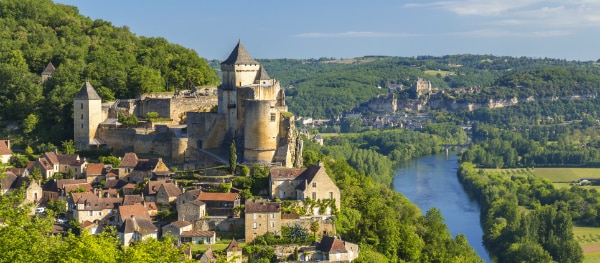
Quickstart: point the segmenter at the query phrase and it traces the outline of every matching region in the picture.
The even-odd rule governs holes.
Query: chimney
[[[11,146],[10,148],[10,140],[6,140],[6,144],[8,149],[10,150]]]
[[[324,164],[322,160],[319,160],[318,163],[319,166],[322,167],[324,166]]]

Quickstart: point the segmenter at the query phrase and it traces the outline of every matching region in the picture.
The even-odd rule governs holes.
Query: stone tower
[[[76,149],[86,149],[93,145],[97,145],[95,138],[96,132],[99,125],[102,121],[102,106],[100,97],[90,83],[86,82],[74,98],[74,142]]]
[[[418,78],[416,84],[415,88],[415,92],[416,98],[419,98],[421,95],[428,94],[432,91],[431,90],[432,86],[430,81],[420,78]]]
[[[228,147],[230,142],[234,140],[244,163],[279,164],[290,167],[294,165],[301,156],[296,149],[297,133],[295,128],[293,115],[289,113],[285,101],[285,94],[278,81],[270,77],[262,66],[250,56],[242,44],[238,42],[228,58],[221,63],[222,77],[222,83],[218,88],[218,108],[217,113],[187,113],[188,152],[193,154],[198,150]]]

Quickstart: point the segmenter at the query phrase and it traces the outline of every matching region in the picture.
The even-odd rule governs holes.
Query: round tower
[[[276,152],[280,119],[280,115],[275,106],[276,101],[250,100],[245,101],[244,120],[244,161],[251,163],[271,163]]]
[[[87,149],[94,140],[98,126],[102,121],[102,106],[100,97],[90,83],[86,82],[74,99],[74,144],[77,149]]]

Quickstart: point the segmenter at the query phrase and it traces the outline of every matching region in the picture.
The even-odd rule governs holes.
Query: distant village
[[[232,238],[226,249],[227,262],[246,262],[239,242],[249,243],[259,236],[269,233],[280,237],[283,227],[310,229],[318,229],[316,243],[306,245],[276,246],[276,255],[282,262],[296,252],[300,261],[323,261],[350,262],[359,256],[359,245],[342,240],[336,234],[334,219],[336,212],[342,209],[340,191],[327,173],[321,162],[302,168],[302,138],[285,106],[285,96],[277,81],[270,78],[262,67],[248,55],[242,44],[238,43],[228,59],[222,63],[223,84],[215,90],[193,91],[177,94],[170,98],[146,98],[108,103],[103,103],[91,84],[86,82],[74,99],[74,142],[78,149],[112,148],[121,161],[118,166],[93,162],[76,154],[62,154],[57,151],[47,152],[27,164],[25,168],[6,167],[0,182],[0,194],[5,195],[23,187],[26,193],[24,202],[32,205],[31,216],[46,216],[46,205],[50,202],[64,201],[66,212],[55,217],[54,234],[64,233],[74,223],[83,231],[98,234],[108,227],[115,227],[123,247],[148,238],[172,237],[180,244],[208,244],[208,249],[201,255],[187,255],[202,262],[216,262],[211,246],[226,236]],[[228,165],[223,155],[210,149],[228,149],[228,145],[237,145],[241,165],[258,165],[269,166],[268,183],[257,197],[245,200],[235,187],[223,193],[210,186],[216,182],[230,184],[233,178],[247,174],[219,174],[192,184],[178,184],[176,170],[210,169],[216,165]],[[167,123],[138,123],[130,127],[119,121],[119,116],[142,115],[158,109],[159,116],[168,119]],[[9,140],[0,140],[0,163],[8,163],[13,155]],[[206,106],[215,101],[217,112],[206,112]],[[42,78],[50,78],[53,66],[49,64]],[[56,173],[73,176],[67,179],[53,179]],[[299,212],[289,212],[283,201],[292,206]],[[33,178],[30,174],[40,171],[41,178]],[[139,156],[161,156],[143,159]]]

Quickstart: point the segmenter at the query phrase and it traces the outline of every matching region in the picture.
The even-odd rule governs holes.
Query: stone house
[[[197,200],[193,200],[184,203],[180,205],[177,205],[178,220],[191,222],[195,222],[200,219],[204,218],[206,215],[206,205],[204,202]]]
[[[175,202],[178,196],[182,194],[182,193],[178,186],[172,183],[164,183],[160,185],[159,189],[156,194],[156,203],[160,205],[165,205],[167,206],[171,204],[175,204]]]
[[[68,201],[70,210],[73,215],[73,219],[80,223],[87,221],[94,222],[101,222],[114,223],[111,221],[117,208],[123,200],[120,198],[103,198],[91,192],[84,192],[82,193],[72,193]]]
[[[171,223],[163,227],[162,228],[162,237],[164,237],[168,236],[176,238],[178,241],[178,243],[181,243],[181,234],[185,231],[189,231],[193,230],[193,224],[187,221],[179,220],[177,221],[171,222]]]
[[[118,207],[118,213],[117,224],[121,224],[125,222],[125,220],[134,217],[138,219],[138,220],[145,219],[151,221],[151,217],[148,211],[147,207],[141,204],[135,204],[133,205],[123,205]]]
[[[165,204],[169,204],[170,202],[174,202],[177,196],[181,194],[181,191],[178,186],[170,182],[163,180],[159,181],[147,181],[146,185],[142,191],[143,195],[145,201],[152,202],[157,202],[157,195],[162,186],[162,185],[166,185],[162,193],[161,201]]]
[[[181,243],[202,244],[215,244],[216,242],[216,232],[212,231],[194,231],[191,230],[187,231],[183,231],[181,234]]]
[[[240,195],[237,193],[223,193],[205,192],[201,192],[198,196],[197,200],[204,202],[206,205],[206,209],[207,215],[212,216],[223,216],[230,217],[234,216],[234,208],[240,205]]]
[[[42,203],[50,201],[56,201],[60,199],[67,201],[66,200],[68,192],[66,190],[72,188],[74,184],[76,189],[82,187],[88,188],[89,184],[87,183],[85,179],[52,179],[42,186],[43,193],[42,194]]]
[[[281,203],[277,202],[269,202],[265,200],[251,200],[245,202],[245,234],[246,242],[250,242],[258,236],[263,235],[268,232],[276,234],[281,233]]]
[[[8,140],[0,140],[0,163],[9,163],[12,156],[12,152],[10,148],[10,141]]]
[[[106,179],[105,173],[105,169],[104,164],[100,163],[92,163],[87,166],[87,168],[85,172],[85,177],[88,183],[92,184],[97,183],[101,181]]]
[[[134,216],[125,219],[121,225],[118,229],[118,235],[121,240],[123,246],[129,246],[133,242],[144,240],[148,238],[158,238],[158,228],[152,224],[151,220],[143,218],[137,218]]]
[[[165,180],[170,179],[173,174],[166,165],[161,158],[139,159],[135,153],[126,153],[121,162],[118,168],[119,170],[119,175],[127,181],[133,183],[138,183],[142,181],[147,178],[153,180]]]
[[[187,190],[177,197],[176,202],[177,206],[179,206],[185,203],[190,201],[197,200],[198,196],[203,191],[200,189],[195,189],[191,190]]]
[[[41,187],[35,181],[28,177],[21,175],[16,175],[12,172],[5,172],[3,177],[0,177],[0,196],[7,194],[15,190],[25,187],[25,196],[24,203],[30,203],[39,204],[42,197],[43,192]]]
[[[336,237],[324,236],[316,246],[304,247],[299,250],[299,261],[326,262],[350,262],[359,257],[359,245],[344,241]]]
[[[269,180],[270,194],[273,199],[278,198],[284,200],[296,200],[305,201],[309,199],[313,201],[324,200],[333,200],[333,205],[322,207],[314,206],[313,211],[309,211],[314,215],[331,215],[335,209],[340,209],[340,191],[333,181],[328,175],[322,162],[317,165],[312,165],[307,168],[274,168],[270,170]]]

